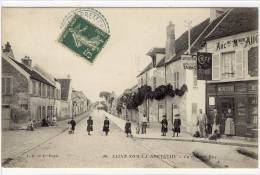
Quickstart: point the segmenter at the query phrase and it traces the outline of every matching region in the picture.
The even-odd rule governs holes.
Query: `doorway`
[[[228,109],[231,109],[232,116],[234,116],[235,113],[234,108],[235,110],[234,101],[234,97],[220,97],[219,99],[218,110],[219,108],[218,112],[220,117],[221,117],[220,124],[220,133],[223,134],[224,134],[225,126],[225,116],[227,113]]]

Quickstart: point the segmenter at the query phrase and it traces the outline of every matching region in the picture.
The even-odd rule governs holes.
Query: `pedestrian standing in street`
[[[146,134],[147,123],[148,121],[146,115],[144,114],[142,118],[142,130],[141,134]]]
[[[175,117],[173,125],[174,126],[173,131],[173,137],[175,137],[175,133],[177,133],[177,138],[179,133],[180,133],[180,129],[181,123],[180,114],[176,114]]]
[[[89,136],[91,136],[90,132],[93,131],[93,121],[91,117],[90,115],[87,121],[87,131]]]
[[[212,116],[213,120],[213,125],[212,129],[214,134],[216,134],[219,138],[220,136],[220,116],[218,114],[217,109],[214,109],[213,112],[213,118]]]
[[[127,134],[127,138],[130,133],[130,136],[132,136],[131,127],[131,123],[129,119],[127,119],[125,126],[125,133]]]
[[[161,128],[162,136],[166,136],[166,134],[168,131],[168,122],[166,118],[166,115],[163,115],[163,118],[161,122]]]
[[[137,122],[136,129],[136,134],[139,134],[140,132],[140,126],[139,122]]]
[[[206,129],[206,122],[207,124],[206,120],[206,116],[202,111],[202,109],[200,109],[199,112],[197,119],[197,124],[200,135],[200,137],[206,137],[206,131],[205,133]]]
[[[106,136],[108,135],[110,122],[109,123],[108,117],[105,117],[103,128],[103,132],[105,132]]]
[[[213,120],[213,116],[211,115],[207,115],[207,120],[206,129],[206,133],[207,135],[211,135],[212,133]]]
[[[230,136],[236,135],[235,134],[235,130],[234,121],[233,117],[232,110],[229,108],[225,118],[226,118],[225,129],[225,135]]]
[[[73,117],[72,118],[72,119],[67,123],[71,125],[70,128],[71,133],[74,134],[76,123]]]

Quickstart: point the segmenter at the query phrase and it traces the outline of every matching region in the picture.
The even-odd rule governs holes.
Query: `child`
[[[175,127],[171,130],[173,130],[173,137],[175,137],[175,133],[177,133],[177,138],[179,133],[180,133],[180,129],[181,123],[180,114],[176,114],[175,117],[173,126]]]
[[[131,131],[131,123],[128,118],[125,125],[125,133],[127,134],[127,138],[129,133],[131,137],[132,136]]]

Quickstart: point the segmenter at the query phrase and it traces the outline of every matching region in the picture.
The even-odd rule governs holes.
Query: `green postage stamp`
[[[78,14],[75,14],[65,27],[59,39],[59,42],[73,51],[77,54],[83,57],[92,62],[93,62],[108,40],[110,35],[106,32]]]

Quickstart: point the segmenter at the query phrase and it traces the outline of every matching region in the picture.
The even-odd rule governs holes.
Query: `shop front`
[[[209,114],[214,110],[212,109],[217,109],[218,113],[221,118],[220,129],[221,134],[223,134],[225,129],[225,116],[227,113],[228,109],[231,109],[235,125],[235,135],[243,137],[257,137],[258,115],[258,82],[255,80],[253,81],[226,82],[224,83],[208,83],[207,86],[207,114]]]

